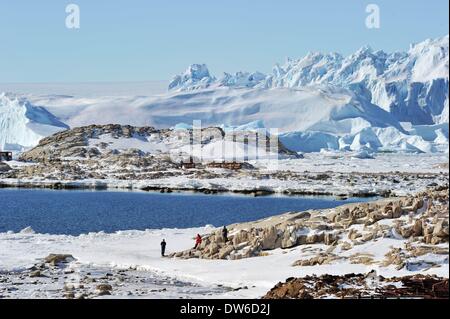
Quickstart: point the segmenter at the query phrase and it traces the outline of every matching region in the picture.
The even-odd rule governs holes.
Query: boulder
[[[388,217],[389,215],[389,211],[387,212],[382,213],[381,211],[374,211],[369,215],[370,217],[371,224],[372,224],[383,219]]]
[[[414,224],[412,229],[413,231],[413,235],[417,237],[421,236],[423,235],[422,220],[418,219],[417,219]]]
[[[73,299],[75,298],[75,294],[73,292],[69,291],[70,292],[66,292],[64,295],[65,298],[68,299]]]
[[[236,246],[244,242],[250,241],[249,240],[249,232],[245,231],[246,230],[242,230],[238,232],[233,236],[233,237],[232,241],[234,246]]]
[[[96,289],[99,291],[110,291],[112,290],[112,286],[109,284],[100,284],[96,286]]]
[[[355,230],[353,229],[351,229],[348,234],[348,239],[352,240],[353,241],[362,236],[362,235]]]
[[[71,262],[75,260],[75,259],[72,255],[66,254],[50,254],[44,259],[45,263],[51,264],[52,265],[56,265],[58,264]]]
[[[423,225],[425,224],[422,225],[423,229],[423,232],[424,236],[428,236],[433,234],[434,230],[434,227],[431,225],[425,225],[427,224]]]
[[[326,245],[330,245],[334,244],[334,243],[336,240],[336,236],[332,233],[326,233],[324,236],[324,242]]]
[[[5,163],[1,162],[0,163],[0,173],[7,172],[11,170],[10,166]]]
[[[385,211],[384,214],[383,214],[381,219],[390,219],[394,218],[394,214],[392,210],[393,209],[389,209]]]
[[[301,212],[297,217],[297,219],[309,219],[311,217],[311,213],[307,212]]]
[[[225,259],[229,256],[231,252],[235,251],[234,250],[233,246],[229,245],[224,247],[218,252],[218,258],[221,259]]]
[[[325,242],[324,241],[325,234],[323,233],[319,233],[321,234],[314,234],[306,237],[306,244],[313,244]]]
[[[413,231],[413,227],[401,227],[399,231],[402,237],[406,239],[412,236],[414,232]]]
[[[254,247],[249,247],[249,248],[244,250],[241,254],[235,255],[233,259],[237,259],[248,258],[258,255],[257,251],[258,249]],[[263,254],[262,253],[258,254],[261,256],[263,256]]]
[[[297,243],[297,236],[295,235],[295,231],[294,233],[288,232],[290,231],[285,231],[284,235],[281,242],[281,248],[285,249],[288,248],[294,247]]]
[[[348,242],[343,242],[341,246],[341,250],[346,251],[346,250],[350,250],[353,246]]]
[[[366,242],[371,240],[374,239],[374,233],[367,233],[363,235],[362,234],[361,241]]]
[[[433,237],[433,235],[431,234],[426,234],[425,236],[424,234],[423,242],[427,244],[431,244]]]
[[[278,239],[278,231],[276,227],[272,225],[272,227],[264,229],[262,236],[262,249],[265,250],[271,250],[277,248],[276,243]]]
[[[434,235],[431,239],[431,242],[429,242],[433,245],[436,245],[441,243],[443,242],[442,238],[435,236]]]
[[[442,219],[443,220],[439,220],[436,224],[433,231],[433,236],[435,237],[444,238],[448,238],[449,234],[449,230],[448,223],[444,223],[446,222]]]
[[[412,210],[415,212],[417,212],[417,210],[422,208],[424,204],[424,203],[423,199],[415,199],[412,206]]]
[[[397,203],[395,203],[392,207],[392,218],[400,218],[402,215],[402,210],[401,206]]]
[[[40,270],[36,270],[32,272],[28,275],[32,278],[39,277],[43,276],[42,275]]]
[[[297,245],[304,245],[306,244],[306,240],[307,236],[305,235],[300,235],[299,237],[298,235],[297,241]]]
[[[350,209],[347,207],[339,211],[338,212],[334,217],[334,222],[338,222],[344,219],[348,219],[350,216]]]

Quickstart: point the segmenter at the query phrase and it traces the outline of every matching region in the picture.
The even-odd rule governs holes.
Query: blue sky
[[[309,1],[291,0],[190,0],[153,1],[149,0],[42,0],[38,1],[20,0],[0,0],[0,82],[59,82],[167,80],[193,63],[207,63],[213,74],[220,75],[222,71],[234,72],[240,70],[270,72],[272,65],[277,62],[282,62],[288,57],[300,57],[309,51],[335,51],[347,54],[366,44],[376,49],[392,50],[406,50],[411,42],[418,42],[431,37],[439,37],[448,33],[448,0],[313,0]],[[65,27],[65,6],[70,3],[79,4],[81,11],[81,29],[71,31]],[[365,28],[366,6],[370,3],[378,4],[381,11],[381,29],[369,29]]]

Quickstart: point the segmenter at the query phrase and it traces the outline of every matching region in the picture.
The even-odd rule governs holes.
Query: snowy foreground
[[[77,236],[38,234],[29,229],[16,233],[0,233],[0,297],[13,298],[64,298],[64,288],[83,286],[85,290],[94,291],[98,282],[113,286],[113,295],[87,294],[89,298],[125,297],[124,298],[260,298],[278,283],[292,277],[302,277],[307,275],[365,273],[375,270],[378,274],[388,277],[418,274],[434,274],[448,278],[448,242],[434,244],[425,248],[417,239],[412,245],[428,252],[417,256],[410,254],[411,241],[400,236],[394,229],[397,222],[403,222],[407,228],[412,222],[407,214],[397,220],[380,220],[373,229],[374,234],[381,232],[381,236],[344,249],[345,244],[335,248],[333,254],[340,258],[327,264],[306,265],[294,267],[295,262],[312,259],[328,252],[330,246],[323,243],[305,244],[292,248],[267,250],[261,257],[244,258],[239,260],[162,258],[160,254],[160,243],[163,238],[168,241],[167,254],[181,252],[192,248],[195,234],[209,234],[217,230],[211,227],[188,229],[170,229],[141,231],[131,230],[111,234],[94,233]],[[351,153],[322,152],[306,154],[304,159],[283,160],[278,162],[278,171],[269,179],[261,178],[271,161],[253,163],[258,169],[257,176],[245,175],[254,173],[237,172],[233,175],[224,170],[193,170],[195,174],[137,180],[121,180],[117,179],[95,180],[55,181],[79,185],[103,185],[113,188],[140,188],[149,186],[188,189],[210,189],[233,190],[262,189],[280,192],[287,190],[326,191],[336,194],[380,192],[387,189],[398,195],[414,195],[430,186],[448,186],[448,157],[443,154],[378,154],[372,159],[357,158]],[[72,255],[76,260],[70,262],[65,269],[51,269],[49,277],[30,277],[30,269],[51,253]],[[395,247],[406,253],[402,257],[408,266],[398,269],[397,265],[382,266],[387,256]],[[44,179],[28,180],[8,178],[0,181],[9,185],[29,183],[34,186],[55,182]],[[32,167],[35,163],[9,162],[13,169]],[[367,229],[361,225],[354,225],[350,228],[366,237]],[[295,174],[309,172],[304,178]],[[344,233],[342,238],[347,238],[350,234]],[[283,178],[289,176],[296,179]]]
[[[218,259],[209,253],[220,249],[219,258],[228,248],[221,249],[219,230],[207,225],[202,228],[135,231],[121,231],[111,234],[93,233],[77,236],[38,234],[28,227],[19,233],[0,233],[0,297],[13,298],[62,298],[72,291],[82,292],[89,298],[109,297],[148,298],[260,298],[279,282],[291,277],[327,274],[338,275],[375,272],[386,277],[396,277],[416,274],[435,275],[446,278],[449,272],[448,259],[448,189],[436,193],[427,193],[411,199],[383,200],[368,206],[364,204],[354,204],[341,208],[275,216],[259,221],[229,226],[232,243],[226,243],[233,251],[228,258]],[[69,254],[73,256],[63,268],[44,266],[43,259],[51,254]],[[259,228],[263,227],[262,246],[254,246],[268,249],[257,254],[251,253],[254,240],[247,239],[245,247],[239,243]],[[160,256],[159,244],[163,238],[168,242],[168,253],[182,258],[164,258]],[[193,239],[197,233],[207,235],[200,250],[192,251]],[[283,242],[274,241],[271,234],[276,234],[283,231]],[[105,296],[98,291],[102,286],[109,289]],[[356,220],[351,216],[365,216]],[[74,298],[80,297],[74,293],[69,297]],[[341,219],[349,214],[350,219]]]
[[[409,275],[416,273],[435,274],[448,278],[448,255],[434,255],[426,256],[425,260],[441,264],[440,268],[432,268],[424,271],[420,266],[415,270],[397,270],[393,267],[382,268],[374,265],[368,266],[346,262],[340,262],[329,265],[318,265],[310,267],[294,267],[290,266],[302,256],[306,258],[308,250],[326,249],[326,245],[305,245],[286,250],[276,249],[267,256],[232,261],[228,260],[203,260],[195,259],[185,260],[160,257],[159,244],[162,238],[167,238],[169,253],[190,248],[195,234],[212,232],[212,227],[201,228],[180,230],[176,229],[118,232],[113,234],[95,233],[74,237],[70,236],[21,233],[13,234],[0,233],[0,269],[20,271],[35,264],[38,260],[52,253],[70,253],[78,260],[68,265],[74,272],[89,271],[85,268],[102,269],[105,274],[113,269],[127,269],[143,271],[140,275],[150,277],[159,276],[169,281],[178,280],[182,282],[188,282],[202,286],[205,295],[189,295],[191,291],[182,286],[176,291],[163,292],[158,291],[139,296],[148,298],[203,297],[230,298],[260,298],[277,283],[291,277],[301,277],[307,275],[361,273],[367,273],[374,269],[380,274],[387,277]],[[401,247],[408,241],[397,239],[384,239],[358,246],[344,253],[348,255],[371,252],[380,261],[392,247]],[[42,286],[31,285],[30,290],[22,291],[20,297],[55,296],[53,291],[39,292]],[[247,287],[236,291],[229,289],[219,289],[219,284],[233,289]],[[124,296],[134,285],[122,291]],[[73,282],[73,275],[66,282]],[[446,243],[437,247],[448,247]],[[36,280],[30,277],[31,282]],[[0,282],[0,288],[4,288]]]

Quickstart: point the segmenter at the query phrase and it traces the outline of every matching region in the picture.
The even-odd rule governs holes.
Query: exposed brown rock
[[[75,259],[72,255],[66,254],[50,254],[44,259],[45,263],[52,264],[50,265],[55,265],[65,263],[67,263],[75,260]]]
[[[395,278],[385,278],[372,273],[366,274],[350,274],[342,276],[323,275],[321,276],[307,276],[303,278],[288,278],[285,283],[279,283],[266,294],[262,299],[293,299],[330,298],[360,299],[358,298],[415,298],[430,299],[449,298],[448,279],[431,276],[418,275]],[[397,287],[399,283],[401,287]]]
[[[351,249],[352,245],[359,245],[385,237],[400,236],[415,242],[419,245],[423,243],[434,245],[449,241],[448,204],[448,189],[433,190],[415,195],[397,199],[383,200],[368,203],[352,204],[337,208],[324,211],[311,211],[299,213],[290,213],[259,221],[229,226],[230,233],[229,237],[230,242],[225,245],[219,230],[215,233],[207,235],[199,251],[194,253],[190,250],[171,255],[172,257],[191,258],[224,259],[236,259],[260,256],[262,252],[280,248],[288,249],[301,245],[309,245],[322,244],[339,247],[343,250]],[[382,264],[393,265],[399,269],[409,265],[405,259],[411,254],[408,252],[392,250],[386,257]],[[370,256],[352,257],[349,262],[363,264],[370,264],[374,262]],[[306,261],[299,261],[298,265],[320,264],[324,262],[324,256],[319,255]],[[392,223],[377,223],[382,220],[392,220]],[[404,218],[407,211],[409,218]],[[363,225],[358,227],[351,225]]]

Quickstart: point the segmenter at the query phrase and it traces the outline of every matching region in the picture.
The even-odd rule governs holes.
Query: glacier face
[[[35,146],[42,138],[69,127],[60,121],[43,107],[38,107],[31,104],[26,100],[9,94],[2,93],[0,96],[0,150],[21,151],[27,148]]]
[[[382,51],[375,51],[368,47],[364,47],[347,57],[334,53],[325,54],[321,53],[311,53],[300,59],[288,59],[284,65],[275,65],[272,74],[266,75],[257,72],[253,73],[239,72],[233,75],[226,73],[222,78],[217,80],[209,74],[205,65],[201,65],[204,76],[200,81],[195,75],[192,79],[186,79],[189,74],[188,70],[183,76],[177,76],[171,84],[169,89],[182,90],[190,90],[198,88],[198,82],[202,83],[201,88],[216,86],[223,86],[235,88],[299,88],[309,86],[332,86],[349,89],[361,98],[365,99],[389,112],[400,122],[410,122],[415,125],[428,125],[448,122],[448,104],[449,66],[449,35],[435,40],[430,39],[411,46],[408,52],[386,53]]]

